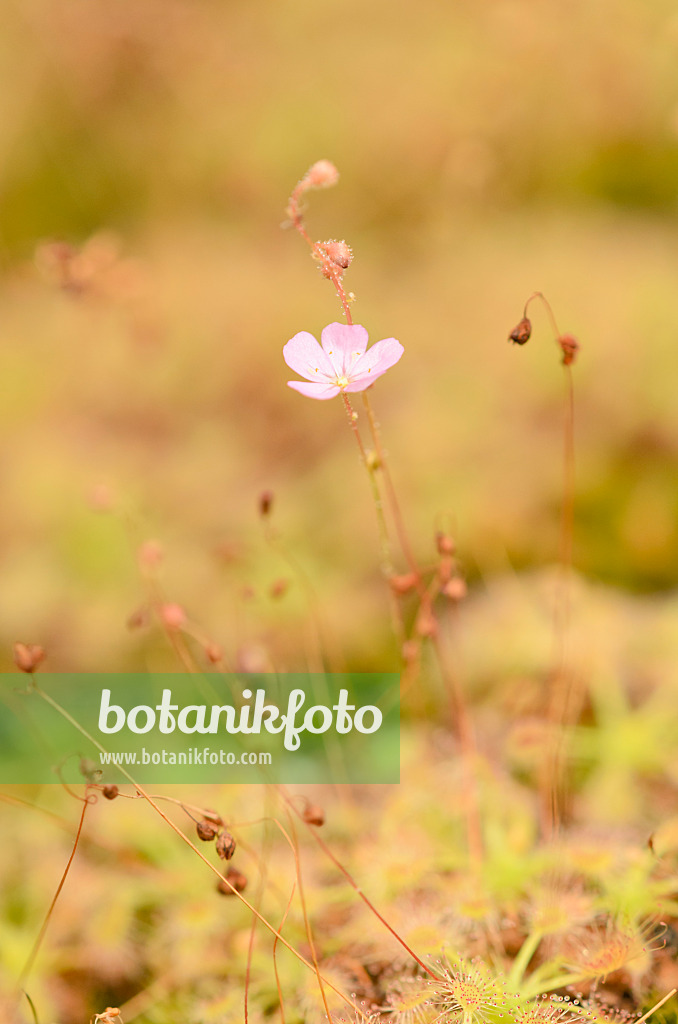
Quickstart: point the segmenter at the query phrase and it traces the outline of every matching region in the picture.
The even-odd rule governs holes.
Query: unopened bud
[[[230,860],[234,854],[236,849],[236,842],[233,836],[228,831],[223,831],[218,837],[216,841],[216,850],[220,858],[226,860]]]
[[[270,490],[264,490],[259,497],[259,511],[261,516],[265,518],[270,514],[274,498],[274,493]]]
[[[164,552],[162,546],[158,541],[150,539],[142,543],[138,552],[138,558],[139,564],[142,569],[154,569],[160,564],[164,556]]]
[[[241,892],[247,887],[247,877],[241,872],[236,869],[231,867],[227,872],[225,877],[227,881],[220,880],[217,887],[218,891],[224,895],[229,896],[234,895],[233,889],[237,892]]]
[[[508,340],[516,344],[523,345],[530,339],[532,328],[531,321],[525,316],[513,329],[510,333]]]
[[[302,182],[306,188],[325,188],[333,186],[339,181],[339,172],[333,163],[326,159],[322,159],[311,166],[304,176]]]
[[[43,648],[38,645],[32,644],[25,644],[17,641],[14,645],[14,661],[17,667],[22,671],[30,674],[34,673],[45,657],[45,652]]]
[[[97,483],[89,492],[87,496],[87,501],[89,506],[93,511],[102,513],[110,511],[113,507],[114,503],[114,495],[110,487],[104,483]]]
[[[352,261],[353,255],[351,248],[344,240],[338,241],[331,239],[321,244],[328,259],[337,266],[343,269],[347,269]]]
[[[205,648],[205,653],[208,660],[211,664],[217,664],[221,662],[223,658],[223,649],[218,645],[214,643],[209,643]]]
[[[141,628],[148,625],[150,617],[148,607],[144,606],[131,613],[127,620],[127,628],[131,630]]]
[[[302,819],[307,824],[319,827],[323,825],[325,821],[325,815],[324,811],[321,807],[308,803],[302,813]]]
[[[289,586],[289,580],[282,578],[275,581],[270,588],[270,596],[274,599],[278,599],[284,596],[287,591]]]
[[[206,820],[202,820],[198,822],[197,821],[196,830],[198,837],[203,841],[208,842],[214,840],[218,832],[218,827],[213,822]]]
[[[112,800],[116,798],[119,793],[119,789],[117,785],[113,784],[107,784],[102,787],[102,792],[104,797],[108,800]]]
[[[186,614],[184,610],[179,604],[173,603],[169,603],[161,606],[159,610],[159,614],[162,622],[166,628],[173,630],[179,630],[186,624]]]
[[[416,626],[418,635],[422,637],[433,637],[437,634],[438,628],[436,619],[430,607],[425,607],[421,609],[417,619]]]
[[[402,647],[402,658],[406,665],[412,665],[418,660],[420,649],[420,643],[415,639],[410,639],[405,641]]]
[[[417,573],[410,573],[391,576],[388,581],[393,592],[398,595],[403,595],[409,592],[416,587],[418,580]]]
[[[456,552],[456,546],[454,541],[451,536],[440,530],[438,530],[435,537],[437,551],[442,556],[453,556]]]
[[[459,601],[465,598],[467,594],[467,585],[463,578],[459,576],[455,576],[448,581],[442,589],[442,592],[445,596],[454,601]]]
[[[558,338],[558,342],[563,353],[562,364],[569,367],[575,360],[578,351],[580,347],[578,342],[573,336],[569,335],[563,335]]]

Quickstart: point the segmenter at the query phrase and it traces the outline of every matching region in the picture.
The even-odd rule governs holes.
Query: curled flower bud
[[[45,652],[43,648],[38,645],[32,644],[25,644],[17,641],[14,645],[14,661],[17,667],[22,671],[30,674],[34,673],[45,657]]]
[[[259,497],[259,512],[262,517],[265,518],[270,514],[274,498],[274,493],[270,490],[264,490]]]
[[[302,819],[307,824],[319,827],[323,825],[325,821],[325,815],[324,811],[321,807],[308,803],[302,813]]]
[[[208,842],[214,840],[218,832],[218,827],[213,823],[207,820],[202,820],[196,823],[196,831],[199,838],[203,841]]]
[[[229,896],[234,895],[233,889],[237,892],[241,892],[247,887],[247,878],[243,873],[232,867],[227,872],[225,877],[227,881],[220,880],[217,887],[218,891],[224,895]]]
[[[342,269],[347,269],[352,261],[353,255],[351,248],[344,240],[338,241],[331,239],[325,242],[320,243],[328,259],[338,267]]]
[[[532,328],[531,321],[525,316],[513,329],[510,333],[508,340],[516,344],[523,345],[530,339]]]
[[[113,784],[107,784],[102,787],[102,792],[104,797],[108,800],[114,800],[119,794],[119,789],[117,785]]]
[[[325,188],[334,186],[339,181],[339,172],[333,163],[323,158],[312,165],[303,177],[302,182],[305,188]]]
[[[575,360],[578,351],[580,347],[578,341],[571,335],[567,334],[559,337],[558,342],[563,353],[562,364],[569,367]]]
[[[230,860],[234,854],[236,849],[236,842],[233,836],[228,831],[224,831],[217,837],[216,844],[216,850],[220,858],[226,860]]]

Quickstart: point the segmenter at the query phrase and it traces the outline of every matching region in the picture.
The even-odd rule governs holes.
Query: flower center
[[[339,388],[344,389],[349,383],[349,379],[344,376],[337,378],[335,383]]]

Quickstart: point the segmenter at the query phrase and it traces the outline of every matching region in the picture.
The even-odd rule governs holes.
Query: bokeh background
[[[345,283],[357,296],[353,315],[377,338],[395,335],[405,344],[405,358],[375,387],[374,398],[407,522],[422,561],[432,558],[435,526],[452,524],[473,596],[495,579],[554,563],[558,548],[564,381],[547,317],[534,305],[535,337],[524,350],[505,342],[535,288],[548,295],[562,330],[576,333],[583,348],[575,372],[577,449],[576,567],[590,583],[640,595],[669,595],[678,573],[677,389],[678,281],[678,14],[669,0],[504,0],[390,3],[206,0],[7,0],[0,11],[0,203],[0,349],[2,504],[0,510],[0,658],[9,667],[13,640],[39,641],[49,649],[51,670],[143,669],[153,643],[125,625],[143,598],[134,551],[152,537],[165,546],[164,591],[228,651],[273,648],[278,666],[296,668],[308,611],[300,581],[270,596],[290,567],[264,540],[256,504],[264,488],[275,492],[274,528],[311,583],[348,665],[386,668],[388,627],[371,502],[340,403],[313,403],[290,390],[280,349],[291,335],[342,318],[338,302],[294,232],[284,229],[286,197],[312,161],[331,158],[342,173],[338,188],[312,195],[306,218],[313,238],[347,238],[356,253]],[[76,287],[65,288],[56,241],[74,246]]]
[[[288,388],[281,348],[296,331],[320,329],[342,315],[330,285],[322,279],[296,233],[284,227],[285,207],[294,184],[320,158],[333,160],[342,178],[336,188],[310,195],[306,222],[313,239],[347,238],[356,255],[345,280],[372,340],[395,335],[405,347],[403,359],[372,391],[405,517],[418,559],[434,563],[436,528],[449,528],[470,589],[459,610],[455,657],[477,716],[490,865],[497,870],[480,897],[463,873],[462,784],[452,742],[437,728],[441,704],[426,673],[405,695],[402,786],[328,804],[328,836],[422,953],[450,942],[449,914],[459,914],[463,897],[505,918],[544,869],[529,853],[536,841],[534,767],[552,653],[552,581],[559,545],[565,379],[545,311],[533,306],[534,338],[522,349],[506,342],[535,290],[545,293],[564,332],[573,332],[582,344],[575,368],[577,469],[571,652],[586,689],[581,729],[574,730],[576,822],[586,830],[573,863],[598,872],[612,897],[641,862],[650,874],[647,837],[665,821],[664,846],[675,853],[677,784],[675,665],[678,656],[678,14],[673,0],[3,0],[0,4],[0,671],[13,670],[12,644],[18,640],[45,646],[50,671],[118,671],[181,668],[159,627],[142,612],[150,593],[140,570],[139,546],[154,540],[165,552],[158,570],[164,600],[182,605],[200,639],[186,641],[201,666],[207,640],[221,646],[231,666],[300,670],[314,654],[315,626],[321,621],[334,668],[393,670],[398,664],[380,571],[376,525],[365,476],[341,404],[311,402]],[[108,1005],[125,1005],[124,1020],[240,1022],[250,916],[213,892],[213,882],[151,814],[131,801],[101,802],[93,812],[28,988],[42,1020],[84,1021]],[[78,805],[55,785],[39,792],[3,787],[0,989],[15,984],[73,845]],[[357,912],[336,923],[350,895],[311,862],[308,895],[325,953],[388,960],[396,955],[373,923]],[[254,819],[268,809],[258,787],[223,788],[189,798],[218,808],[233,821]],[[290,958],[281,960],[287,997],[302,1008],[288,1020],[325,1020],[308,991],[315,981]],[[255,952],[256,1024],[275,1006],[269,948],[258,938]],[[273,920],[280,921],[291,883],[291,860],[285,848],[272,859]],[[256,890],[258,833],[244,829],[239,857]],[[267,529],[258,512],[261,492],[275,495]],[[655,912],[656,894],[646,886],[636,913]],[[349,968],[337,980],[343,990],[364,992]],[[414,737],[406,715],[415,711],[428,721]],[[160,547],[143,546],[146,569]],[[429,933],[439,906],[445,927]],[[297,914],[293,935],[307,941]]]

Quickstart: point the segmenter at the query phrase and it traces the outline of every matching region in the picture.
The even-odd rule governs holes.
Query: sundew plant
[[[345,486],[352,502],[371,506],[371,563],[364,577],[381,577],[379,638],[364,639],[401,679],[402,757],[400,785],[148,787],[123,767],[124,783],[113,783],[83,757],[80,785],[2,788],[10,862],[3,869],[4,922],[0,934],[1,1019],[9,1024],[124,1024],[378,1022],[401,1024],[558,1024],[675,1020],[678,835],[675,684],[658,670],[627,677],[605,650],[584,657],[584,615],[604,622],[606,609],[576,573],[578,368],[588,346],[561,330],[555,311],[541,291],[514,297],[517,322],[496,339],[497,346],[514,345],[516,379],[536,346],[553,345],[553,372],[563,375],[561,396],[545,410],[560,435],[546,467],[532,466],[557,477],[559,541],[547,573],[526,579],[521,597],[509,591],[485,607],[452,513],[443,506],[424,539],[409,531],[415,511],[399,495],[398,451],[387,440],[393,408],[381,415],[379,400],[399,374],[406,379],[413,338],[401,344],[397,323],[356,322],[357,299],[345,284],[355,253],[344,240],[314,241],[309,227],[311,194],[339,183],[337,167],[325,159],[315,162],[292,191],[286,211],[287,242],[296,230],[329,289],[325,321],[305,320],[258,371],[285,381],[282,359],[295,376],[287,381],[307,428],[321,436],[334,417],[346,422],[346,442],[357,455]],[[97,513],[114,519],[135,547],[139,597],[126,625],[139,640],[134,670],[163,666],[202,677],[213,672],[334,671],[358,660],[326,613],[328,582],[306,560],[277,518],[286,494],[267,489],[259,492],[256,511],[266,564],[278,567],[267,596],[279,605],[294,591],[299,597],[286,619],[273,620],[256,605],[250,583],[238,593],[250,640],[232,645],[183,605],[178,578],[164,575],[171,554],[104,490],[96,493]],[[20,637],[14,646],[14,667],[24,675],[27,700],[46,702],[57,716],[67,714],[40,679],[44,666],[68,669],[68,657],[37,637]],[[49,242],[37,255],[49,286],[80,302],[89,254]],[[626,829],[606,827],[605,807],[621,795],[638,814]],[[520,651],[526,631],[538,632],[545,657],[530,668]],[[430,467],[432,479],[443,480],[446,467]],[[238,558],[220,551],[229,572]],[[505,647],[505,665],[489,656]],[[316,510],[304,510],[310,531]]]

